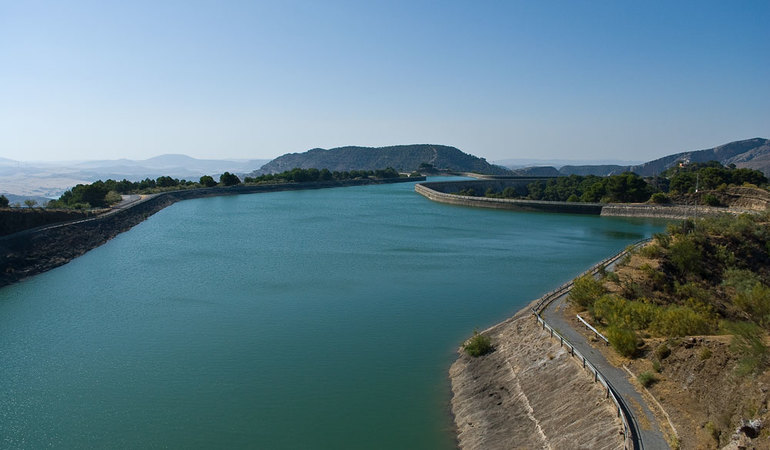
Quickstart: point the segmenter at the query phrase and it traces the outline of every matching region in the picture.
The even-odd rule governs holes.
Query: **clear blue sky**
[[[315,147],[433,143],[451,145],[491,160],[507,158],[608,159],[647,160],[675,152],[706,148],[745,138],[770,136],[770,1],[433,1],[156,1],[0,1],[0,157],[22,160],[144,158],[172,152],[211,158],[270,158]]]

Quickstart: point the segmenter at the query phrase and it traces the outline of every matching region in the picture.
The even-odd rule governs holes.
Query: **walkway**
[[[553,301],[541,312],[541,316],[557,331],[576,347],[604,376],[619,396],[623,398],[628,410],[630,420],[635,424],[639,434],[641,449],[666,449],[670,448],[652,412],[644,399],[629,380],[627,372],[610,364],[602,353],[592,347],[581,333],[575,330],[564,316],[562,311],[569,293],[565,293]]]

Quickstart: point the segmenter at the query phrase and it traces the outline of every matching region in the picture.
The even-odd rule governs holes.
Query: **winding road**
[[[629,380],[627,372],[609,363],[603,354],[592,346],[585,337],[581,334],[564,314],[570,290],[566,291],[549,303],[540,313],[542,318],[552,327],[565,338],[597,368],[603,375],[617,395],[622,398],[624,409],[631,424],[633,431],[635,447],[639,449],[666,449],[670,447],[652,411],[646,401]],[[610,270],[619,259],[615,258],[611,263],[606,266]]]

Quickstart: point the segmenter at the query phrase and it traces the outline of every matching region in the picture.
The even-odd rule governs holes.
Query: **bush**
[[[670,198],[665,194],[660,192],[656,193],[654,193],[651,197],[651,201],[656,204],[666,204],[670,202]]]
[[[700,273],[702,256],[699,248],[693,240],[685,237],[681,237],[676,242],[670,245],[669,252],[669,257],[671,261],[678,270],[680,276],[684,277],[690,274],[696,275]]]
[[[738,293],[734,299],[734,304],[743,311],[749,315],[752,321],[764,327],[770,326],[770,288],[764,285],[760,282],[756,282],[753,287],[744,290]]]
[[[655,350],[655,355],[657,359],[662,361],[663,360],[669,356],[670,356],[671,352],[670,348],[668,347],[666,343],[661,343]]]
[[[604,287],[601,282],[595,279],[592,275],[589,274],[575,279],[569,295],[570,301],[585,308],[592,306],[594,302],[606,292]]]
[[[748,322],[734,322],[725,324],[725,328],[733,334],[731,342],[731,349],[741,356],[736,372],[739,376],[762,373],[770,360],[770,355],[767,348],[764,344],[762,330],[755,324]]]
[[[660,259],[663,255],[663,249],[657,244],[652,243],[642,247],[639,251],[640,256],[651,259]]]
[[[639,374],[637,378],[640,383],[646,388],[651,386],[658,381],[657,377],[653,372],[646,371]]]
[[[699,359],[703,361],[708,359],[712,356],[712,352],[709,348],[705,347],[704,346],[699,353]]]
[[[651,325],[652,331],[662,335],[679,337],[683,336],[709,334],[714,331],[714,327],[709,319],[705,314],[697,312],[690,307],[671,305],[659,311],[655,320]]]
[[[653,369],[656,373],[660,373],[661,371],[662,370],[660,361],[656,360],[654,361],[653,362]]]
[[[655,233],[653,236],[658,245],[664,249],[668,248],[671,242],[671,235],[666,233]]]
[[[110,191],[106,194],[105,198],[105,202],[110,205],[112,205],[118,203],[122,200],[122,196],[118,193],[115,191]]]
[[[610,343],[615,350],[622,355],[628,357],[632,357],[636,354],[638,341],[635,332],[629,328],[612,325],[607,330],[607,337]]]
[[[703,201],[706,205],[714,207],[721,206],[721,202],[720,202],[719,198],[712,194],[707,194],[703,197]]]
[[[470,356],[477,357],[490,353],[493,349],[490,338],[476,331],[475,330],[473,336],[463,344],[463,348]]]

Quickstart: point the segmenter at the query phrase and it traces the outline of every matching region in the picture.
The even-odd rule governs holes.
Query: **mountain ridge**
[[[455,147],[436,144],[411,144],[380,147],[347,146],[328,149],[314,148],[301,153],[288,153],[269,162],[248,175],[255,176],[267,174],[279,173],[296,168],[308,169],[312,168],[321,169],[325,168],[331,171],[373,170],[391,167],[402,172],[411,172],[419,169],[421,164],[430,164],[437,169],[464,172],[474,172],[493,175],[510,175],[511,171],[503,167],[490,164],[484,159],[463,152]]]
[[[752,138],[732,142],[708,149],[681,152],[669,155],[637,165],[616,165],[612,164],[600,165],[567,165],[557,168],[550,166],[534,166],[514,170],[514,174],[523,176],[546,173],[544,172],[557,173],[561,176],[576,175],[584,176],[589,175],[606,176],[615,175],[625,172],[633,172],[641,176],[654,176],[681,162],[693,163],[700,162],[717,161],[726,166],[732,164],[740,168],[747,168],[762,171],[766,176],[770,176],[770,140],[763,138]]]

